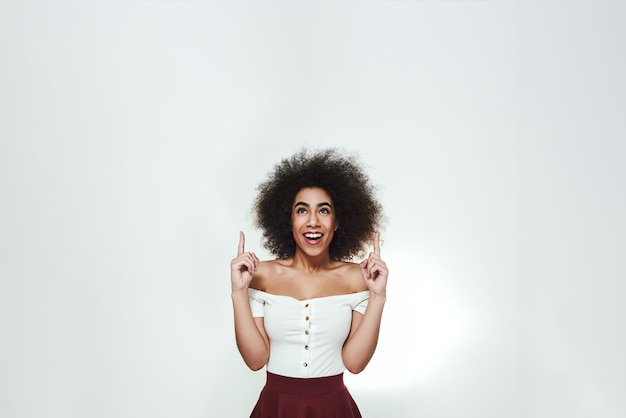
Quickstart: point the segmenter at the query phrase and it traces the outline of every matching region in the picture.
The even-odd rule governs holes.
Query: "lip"
[[[308,231],[303,234],[302,235],[305,241],[308,244],[312,246],[319,245],[322,241],[324,237],[325,234],[321,233],[323,232],[316,231]],[[322,236],[321,237],[315,240],[310,239],[306,237],[306,234],[319,234]]]

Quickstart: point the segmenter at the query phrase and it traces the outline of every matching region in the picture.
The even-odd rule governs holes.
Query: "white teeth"
[[[318,239],[322,237],[322,234],[320,233],[308,233],[304,234],[306,238],[311,239]]]

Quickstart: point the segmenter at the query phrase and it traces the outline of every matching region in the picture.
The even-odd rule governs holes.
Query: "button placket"
[[[304,328],[304,334],[302,354],[302,366],[304,370],[308,370],[304,373],[307,375],[310,373],[308,369],[310,368],[310,323],[311,309],[310,302],[305,302],[302,317]]]

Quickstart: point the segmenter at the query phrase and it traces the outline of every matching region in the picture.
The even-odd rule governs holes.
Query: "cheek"
[[[300,228],[302,224],[302,220],[295,216],[292,216],[291,221],[292,230],[296,231],[296,230]]]

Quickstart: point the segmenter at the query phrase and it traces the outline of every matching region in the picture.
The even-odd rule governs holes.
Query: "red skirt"
[[[285,377],[267,372],[267,381],[249,418],[362,418],[357,406],[343,382],[343,374],[333,376],[316,378],[299,378]]]

